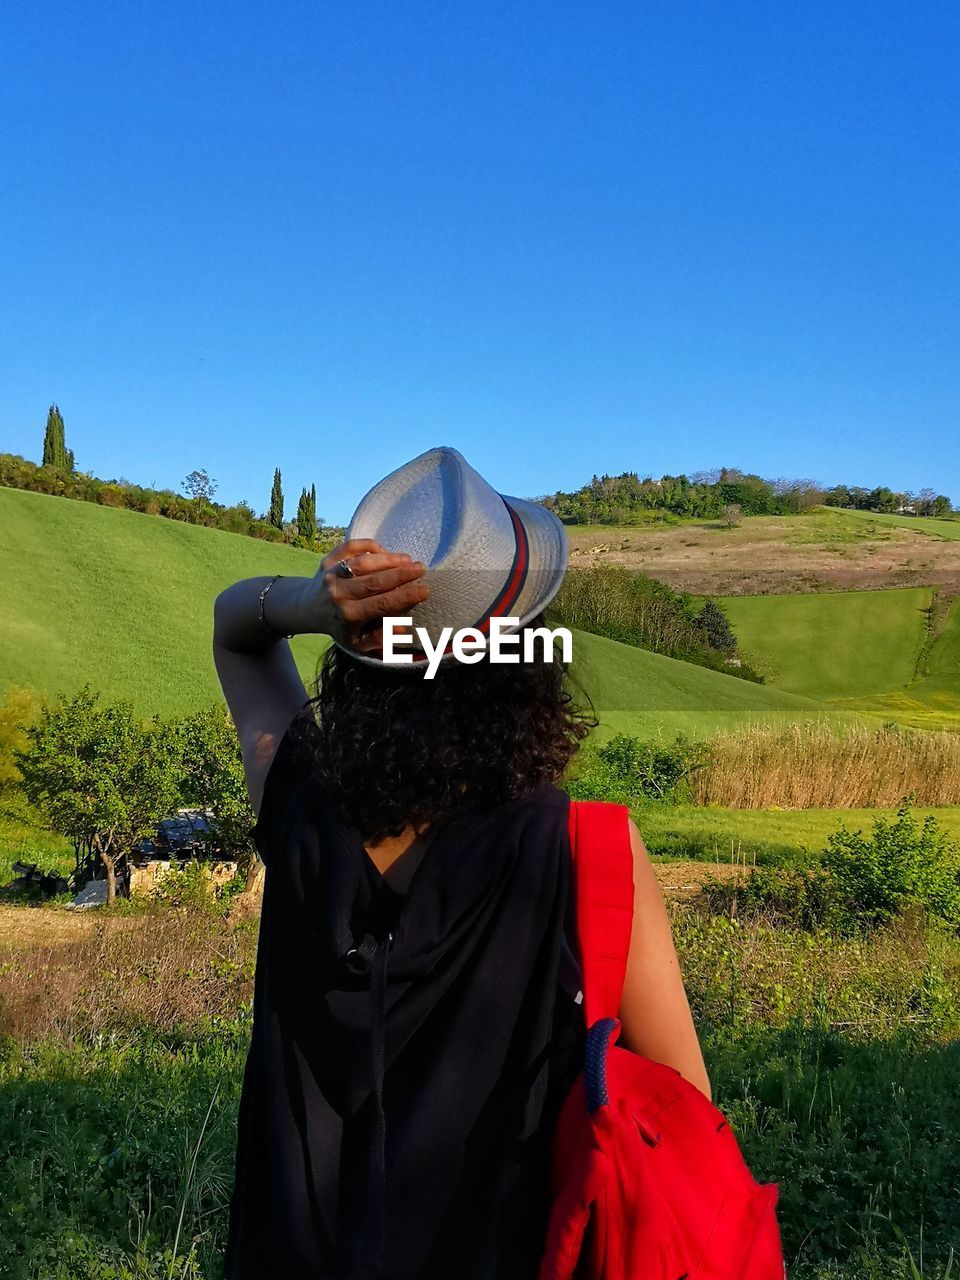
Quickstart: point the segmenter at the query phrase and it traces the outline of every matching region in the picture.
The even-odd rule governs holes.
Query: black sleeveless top
[[[549,1146],[556,1110],[581,1066],[582,1012],[559,983],[569,882],[568,797],[546,784],[520,800],[445,820],[432,839],[404,896],[389,888],[365,850],[359,832],[342,821],[310,765],[310,717],[302,713],[283,737],[270,768],[254,836],[266,868],[255,983],[253,1030],[243,1083],[226,1263],[226,1280],[536,1280],[548,1204]]]

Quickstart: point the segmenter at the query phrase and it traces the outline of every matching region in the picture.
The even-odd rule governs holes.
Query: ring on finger
[[[348,561],[345,559],[338,562],[336,568],[337,575],[344,578],[352,578],[356,576]]]

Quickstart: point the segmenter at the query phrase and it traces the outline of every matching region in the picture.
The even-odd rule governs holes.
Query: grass
[[[843,509],[843,515],[855,520],[875,522],[879,526],[897,527],[914,530],[923,534],[946,540],[960,540],[960,518],[917,517],[901,515],[865,512]]]
[[[700,804],[717,804],[733,808],[767,809],[775,805],[790,809],[894,806],[909,794],[921,805],[951,805],[960,802],[960,734],[946,732],[911,732],[896,726],[855,726],[806,721],[781,728],[758,724],[736,732],[722,731],[710,741],[709,757],[692,777],[693,796]]]
[[[926,613],[933,597],[929,587],[898,590],[820,593],[816,594],[725,597],[722,602],[745,654],[757,657],[771,684],[786,691],[823,700],[861,698],[893,692],[907,685],[914,677],[917,659],[926,638]]]
[[[853,830],[869,831],[876,817],[894,818],[894,808],[874,809],[738,810],[689,804],[676,806],[652,804],[635,809],[634,817],[651,853],[727,864],[731,862],[787,863],[815,859],[825,846],[827,836],[842,824]],[[935,808],[916,807],[913,811],[918,820],[930,813],[960,843],[960,805]]]
[[[81,941],[0,952],[0,1144],[5,1154],[0,1233],[0,1273],[21,1280],[221,1280],[237,1106],[249,1028],[253,926],[166,910],[131,919],[100,920]],[[756,1175],[780,1182],[782,1235],[792,1280],[907,1280],[909,1264],[898,1231],[918,1258],[922,1231],[928,1278],[938,1275],[960,1233],[956,1196],[960,1165],[960,1017],[955,994],[960,973],[960,942],[908,920],[868,938],[840,940],[705,915],[697,906],[673,908],[678,949],[719,1104],[727,1111]]]
[[[838,592],[818,594],[725,597],[722,601],[745,653],[764,671],[771,686],[821,700],[843,710],[873,713],[913,727],[960,729],[960,598],[943,610],[936,609],[933,640],[927,632],[933,593],[929,587],[876,591]]]
[[[5,592],[16,606],[4,609],[0,629],[0,692],[16,683],[49,698],[62,689],[73,692],[88,679],[106,698],[128,698],[144,713],[184,714],[221,697],[211,657],[213,603],[217,593],[237,579],[268,574],[313,575],[320,561],[310,552],[135,512],[0,487],[0,557],[5,567]],[[291,644],[304,677],[312,676],[323,645],[319,637],[299,636]]]
[[[575,684],[587,692],[600,718],[605,732],[652,733],[662,728],[667,733],[681,730],[703,736],[722,726],[764,720],[787,721],[821,715],[825,708],[812,700],[586,633],[574,634],[574,659],[571,671]]]
[[[850,710],[872,710],[918,728],[928,728],[940,725],[960,731],[960,598],[951,604],[941,630],[936,636],[926,656],[922,658],[918,675],[903,689],[868,699],[849,698],[841,704]]]

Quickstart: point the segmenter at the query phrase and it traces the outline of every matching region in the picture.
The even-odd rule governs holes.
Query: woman
[[[582,1020],[572,948],[566,797],[556,786],[590,723],[573,708],[558,662],[461,663],[448,653],[430,680],[415,640],[408,664],[383,661],[382,618],[410,617],[437,645],[446,626],[489,629],[491,616],[518,618],[521,630],[535,629],[563,577],[567,555],[564,529],[546,508],[497,494],[453,449],[435,449],[394,471],[360,502],[345,542],[325,558],[315,578],[250,579],[232,585],[216,601],[213,657],[240,737],[250,798],[258,817],[254,833],[266,870],[255,988],[253,1035],[243,1085],[227,1261],[227,1280],[277,1280],[535,1277],[545,1224],[550,1135],[557,1107],[581,1068]],[[623,1044],[676,1068],[707,1093],[709,1086],[659,891],[639,834],[632,828],[636,912],[621,1012]],[[332,636],[315,696],[308,700],[285,637],[307,632]]]

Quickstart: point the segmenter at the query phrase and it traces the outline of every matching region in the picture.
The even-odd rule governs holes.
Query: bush
[[[842,931],[883,924],[910,906],[921,906],[930,916],[956,928],[960,927],[960,850],[931,814],[919,824],[904,803],[893,822],[878,817],[870,837],[842,828],[828,838],[823,864],[834,880],[835,891],[832,923]]]
[[[689,798],[691,776],[705,764],[707,749],[703,743],[690,741],[679,733],[673,743],[619,735],[584,757],[569,790],[574,797],[612,800],[623,803],[643,799],[678,802]]]
[[[833,913],[835,887],[831,876],[821,868],[766,866],[756,868],[743,880],[710,880],[704,886],[704,895],[712,911],[733,916],[743,914],[764,919],[771,926],[813,931],[826,924]]]
[[[869,837],[842,827],[829,837],[819,868],[759,867],[741,881],[711,881],[705,888],[706,899],[713,911],[731,915],[744,914],[767,919],[772,924],[810,930],[825,927],[836,934],[849,935],[868,931],[913,911],[960,930],[960,850],[931,814],[919,824],[906,805],[902,805],[895,821],[878,818]]]
[[[151,899],[155,904],[192,909],[198,912],[216,912],[222,909],[221,894],[225,900],[233,895],[235,879],[229,882],[229,887],[219,891],[208,869],[201,860],[189,859],[183,862],[171,861],[169,867],[157,875],[151,890]]]

